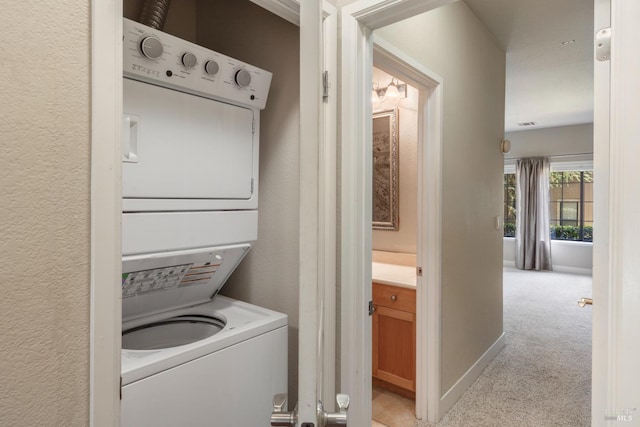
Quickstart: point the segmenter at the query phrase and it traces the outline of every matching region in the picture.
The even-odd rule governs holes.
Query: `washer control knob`
[[[241,69],[235,72],[235,82],[238,86],[242,87],[246,87],[250,85],[251,81],[251,74],[245,69]]]
[[[163,47],[161,41],[157,37],[153,36],[149,36],[143,38],[140,43],[140,50],[142,54],[146,57],[150,59],[156,59],[162,56],[163,52]]]
[[[205,64],[204,68],[206,73],[210,75],[215,75],[219,70],[219,66],[217,62],[212,60],[208,60]]]
[[[188,68],[194,68],[197,64],[197,58],[193,53],[187,52],[187,53],[183,54],[181,61],[184,66]]]

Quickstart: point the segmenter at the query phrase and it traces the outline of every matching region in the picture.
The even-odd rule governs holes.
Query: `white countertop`
[[[412,267],[393,264],[389,264],[377,262],[372,262],[372,280],[378,283],[395,286],[412,289],[416,289],[416,268]]]

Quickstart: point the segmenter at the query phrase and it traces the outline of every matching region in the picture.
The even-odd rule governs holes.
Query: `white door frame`
[[[120,416],[119,382],[121,353],[121,292],[117,285],[121,279],[121,216],[122,212],[121,153],[120,141],[122,110],[122,0],[105,1],[91,0],[91,209],[91,247],[90,360],[90,426],[119,426]]]
[[[368,101],[372,85],[373,47],[372,31],[376,29],[453,2],[456,0],[360,0],[341,9],[341,145],[342,149],[341,194],[341,391],[352,395],[352,404],[349,410],[349,422],[355,425],[366,425],[371,420],[371,322],[367,313],[368,303],[371,299],[371,177],[372,171],[370,118],[373,111]],[[420,261],[428,273],[429,292],[421,292],[419,305],[426,304],[430,318],[418,320],[420,328],[428,328],[427,334],[435,333],[428,340],[439,336],[440,246],[440,226],[441,210],[440,193],[441,173],[440,146],[431,141],[425,148],[435,150],[422,158],[427,162],[436,162],[435,168],[429,171],[433,180],[427,181],[421,206],[428,202],[434,203],[423,213],[427,216],[420,237],[426,236],[435,247],[428,247]],[[427,411],[427,419],[434,420],[439,416],[440,386],[437,374],[419,380],[420,393],[425,397],[429,404],[417,406],[420,417]],[[429,360],[420,360],[416,366],[424,373],[439,373],[439,339],[435,346],[422,353]],[[441,113],[437,109],[441,106],[441,95],[437,89],[433,91],[440,99],[426,108],[424,122],[435,120],[433,128],[427,129],[437,139]],[[426,340],[419,344],[424,349]]]
[[[619,425],[615,418],[627,416],[619,421],[633,421],[632,425],[640,425],[640,372],[637,365],[640,358],[640,265],[637,261],[640,256],[640,232],[635,224],[640,213],[640,182],[637,178],[637,161],[640,157],[640,123],[637,119],[638,103],[640,96],[640,59],[637,54],[637,47],[640,40],[640,1],[611,0],[611,15],[612,41],[610,71],[610,105],[608,117],[602,112],[594,118],[602,121],[604,127],[596,127],[599,131],[595,144],[602,154],[608,154],[609,198],[608,211],[603,218],[608,220],[609,230],[602,247],[594,248],[594,253],[604,254],[607,259],[598,261],[594,267],[603,267],[603,272],[597,276],[607,281],[598,286],[597,299],[594,288],[594,322],[599,319],[605,321],[606,331],[599,325],[594,325],[594,350],[598,351],[598,360],[594,357],[594,375],[593,392],[594,414],[593,425]],[[606,2],[597,1],[595,7],[607,7]],[[605,422],[603,414],[615,419]],[[596,72],[602,72],[596,64]],[[594,244],[601,245],[595,239]]]
[[[441,289],[440,285],[441,263],[441,193],[442,143],[443,79],[384,40],[374,36],[373,56],[374,66],[418,89],[419,93],[418,106],[417,167],[418,182],[417,203],[418,207],[417,238],[417,266],[422,267],[423,276],[417,276],[416,333],[416,402],[415,411],[417,419],[427,419],[429,413],[438,414],[438,399],[428,399],[433,396],[440,397],[440,313]]]

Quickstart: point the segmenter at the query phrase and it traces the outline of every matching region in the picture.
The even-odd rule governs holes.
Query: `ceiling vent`
[[[538,123],[532,121],[530,122],[524,122],[518,123],[518,126],[525,127],[534,126]]]

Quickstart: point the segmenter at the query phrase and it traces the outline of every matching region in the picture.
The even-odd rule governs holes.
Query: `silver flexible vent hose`
[[[171,0],[145,0],[142,11],[140,22],[145,25],[161,31],[164,26],[168,12]]]

